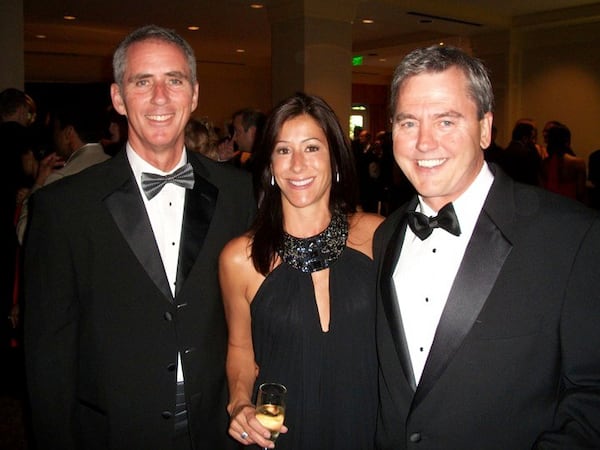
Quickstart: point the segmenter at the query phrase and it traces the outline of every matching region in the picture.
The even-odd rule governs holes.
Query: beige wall
[[[521,38],[522,48],[522,70],[519,115],[535,117],[541,132],[545,122],[549,120],[557,120],[566,124],[572,131],[572,146],[578,155],[587,158],[592,151],[600,148],[600,53],[598,49],[600,45],[600,25],[596,23],[543,30],[535,30],[524,32]]]
[[[199,87],[199,97],[198,106],[193,115],[197,117],[206,117],[216,126],[223,129],[226,122],[230,120],[231,115],[235,110],[246,107],[254,107],[266,112],[271,108],[271,76],[269,67],[253,67],[241,65],[209,64],[199,64],[197,72]]]
[[[539,133],[539,143],[543,142],[541,132],[545,123],[550,120],[557,120],[566,124],[572,132],[572,145],[576,153],[586,159],[593,150],[600,149],[600,54],[597,50],[600,46],[600,24],[591,22],[548,25],[537,27],[532,26],[502,34],[472,37],[473,54],[483,59],[490,71],[496,99],[495,122],[499,130],[498,143],[505,146],[509,143],[513,125],[520,118],[531,118],[536,121]]]

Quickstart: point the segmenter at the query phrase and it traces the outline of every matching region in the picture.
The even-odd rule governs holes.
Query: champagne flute
[[[281,384],[275,383],[264,383],[259,386],[256,403],[256,419],[266,428],[271,432],[270,440],[274,441],[278,438],[280,429],[284,422],[287,388]],[[266,447],[264,450],[268,450]]]

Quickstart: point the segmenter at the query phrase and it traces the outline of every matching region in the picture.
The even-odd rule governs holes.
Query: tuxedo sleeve
[[[57,210],[65,203],[52,196],[43,188],[31,197],[29,226],[25,248],[24,269],[25,294],[24,315],[24,346],[27,382],[31,408],[33,433],[37,443],[48,449],[76,449],[73,431],[76,380],[75,379],[76,365],[78,360],[76,335],[78,326],[78,307],[75,278],[75,269],[69,250],[70,246],[66,225],[60,221],[69,216]]]
[[[556,386],[563,391],[555,416],[554,428],[541,434],[533,448],[537,450],[552,450],[600,448],[600,222],[596,219],[586,234],[579,247],[565,292],[565,299],[560,324],[562,386]]]

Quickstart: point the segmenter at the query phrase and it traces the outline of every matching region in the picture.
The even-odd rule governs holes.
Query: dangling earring
[[[340,181],[340,176],[339,171],[336,170],[336,182],[339,183]]]
[[[271,186],[275,186],[274,176],[272,175],[271,174],[271,178],[270,182]]]

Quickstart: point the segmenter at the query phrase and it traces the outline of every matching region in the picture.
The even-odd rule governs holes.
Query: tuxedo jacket
[[[376,233],[374,247],[379,274],[377,302],[377,339],[380,368],[380,404],[376,437],[378,448],[388,450],[416,449],[421,450],[499,450],[600,448],[600,223],[594,211],[572,201],[532,186],[517,183],[493,165],[495,178],[481,212],[448,297],[419,384],[415,383],[392,277],[406,230],[405,212],[416,208],[417,197],[389,216]],[[437,274],[431,273],[431,282],[435,283]]]
[[[228,165],[222,165],[191,152],[186,155],[194,170],[195,186],[186,192],[175,296],[171,292],[140,192],[124,150],[109,160],[40,189],[31,199],[31,219],[25,254],[25,357],[35,439],[39,449],[147,449],[166,450],[173,447],[177,354],[181,354],[188,416],[194,449],[226,449],[234,443],[227,434],[225,359],[226,355],[226,327],[218,280],[218,254],[228,240],[242,233],[250,226],[256,207],[249,175]]]

